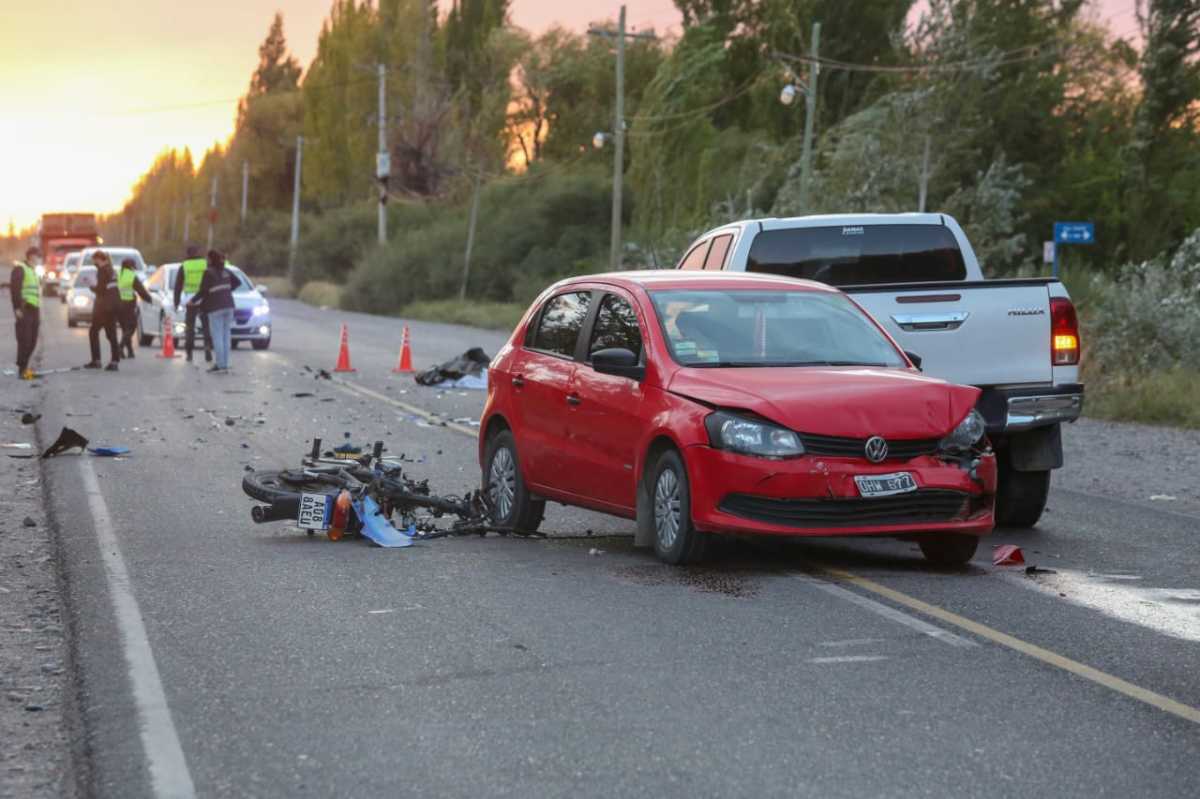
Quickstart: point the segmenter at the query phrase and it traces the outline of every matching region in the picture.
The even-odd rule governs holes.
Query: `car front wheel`
[[[267,338],[268,339],[258,340],[256,339],[251,341],[254,350],[266,350],[270,347],[271,339]]]
[[[660,455],[651,473],[650,481],[642,500],[650,504],[648,517],[653,526],[655,551],[660,560],[671,565],[679,565],[696,562],[703,559],[709,536],[696,530],[692,523],[690,511],[690,489],[685,466],[679,453],[674,450],[667,450]]]
[[[979,538],[973,535],[947,534],[922,539],[918,542],[921,550],[927,560],[938,566],[962,566],[968,563],[974,555],[978,546]]]
[[[523,480],[513,435],[508,429],[491,437],[484,460],[482,487],[492,509],[492,518],[495,526],[523,533],[536,532],[544,516],[545,502],[533,498]]]

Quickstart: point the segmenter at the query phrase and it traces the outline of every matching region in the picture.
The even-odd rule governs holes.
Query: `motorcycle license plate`
[[[319,531],[325,531],[329,529],[334,505],[334,496],[327,494],[314,494],[304,493],[301,498],[297,524],[300,529]]]
[[[918,487],[912,474],[907,472],[899,472],[890,474],[861,476],[855,476],[854,480],[862,497],[880,497],[897,495],[916,491]]]

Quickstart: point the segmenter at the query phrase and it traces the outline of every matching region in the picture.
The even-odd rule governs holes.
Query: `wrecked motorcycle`
[[[347,443],[323,454],[321,439],[314,439],[311,450],[298,470],[248,471],[243,480],[243,492],[262,503],[252,508],[252,519],[257,523],[292,520],[310,535],[323,531],[334,542],[344,536],[361,535],[384,547],[408,547],[416,541],[448,536],[510,531],[492,525],[490,504],[484,494],[477,490],[462,496],[438,496],[431,493],[427,481],[412,480],[404,474],[404,458],[384,458],[384,442],[376,442],[370,455]],[[439,519],[453,517],[450,527],[439,526]]]

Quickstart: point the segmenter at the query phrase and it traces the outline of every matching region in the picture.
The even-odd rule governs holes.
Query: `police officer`
[[[32,264],[40,253],[36,247],[30,247],[25,254],[25,260],[16,263],[10,277],[10,289],[15,318],[15,325],[17,348],[17,368],[21,380],[33,380],[35,375],[28,365],[36,346],[40,321],[40,307],[41,289],[38,276]]]
[[[120,297],[117,277],[107,251],[99,250],[93,257],[97,270],[92,320],[89,330],[89,340],[91,351],[91,361],[83,367],[87,369],[97,369],[101,368],[99,333],[102,327],[110,344],[111,362],[104,368],[108,371],[118,371],[118,365],[121,358],[116,328],[117,317],[120,311]]]
[[[207,265],[206,259],[201,253],[200,248],[194,245],[188,245],[186,252],[186,258],[177,270],[174,288],[174,308],[178,313],[183,291],[194,296],[199,290]],[[195,329],[197,318],[204,315],[200,303],[189,303],[186,310],[185,335],[186,360],[190,363],[193,359]],[[206,361],[211,363],[213,345],[207,318],[205,316],[203,328]]]
[[[119,319],[122,335],[120,348],[124,357],[131,359],[135,357],[132,341],[137,328],[137,296],[147,303],[151,303],[151,298],[137,274],[135,261],[131,258],[125,258],[122,262],[117,282],[120,301]]]

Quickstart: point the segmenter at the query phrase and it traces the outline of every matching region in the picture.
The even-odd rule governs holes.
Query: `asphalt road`
[[[441,492],[462,492],[478,483],[475,444],[458,426],[432,424],[379,396],[455,419],[477,418],[483,394],[425,389],[391,373],[400,339],[399,321],[315,309],[275,299],[275,339],[270,352],[235,351],[233,375],[216,376],[143,350],[118,373],[54,373],[41,381],[39,435],[48,443],[64,423],[99,443],[132,447],[124,460],[66,456],[44,462],[50,516],[60,538],[80,705],[82,772],[97,796],[873,796],[1194,796],[1200,777],[1200,629],[1197,542],[1200,517],[1141,503],[1054,489],[1047,518],[1036,531],[997,531],[989,543],[1018,543],[1030,561],[1058,572],[1034,578],[991,566],[989,545],[966,571],[937,572],[927,566],[913,544],[884,540],[827,540],[776,547],[729,544],[705,568],[671,569],[632,547],[630,522],[555,506],[547,516],[548,542],[490,537],[434,541],[401,551],[308,537],[282,524],[254,526],[240,484],[244,469],[293,465],[313,435],[388,440],[392,450],[424,461],[412,469]],[[459,327],[412,323],[416,362],[425,366],[477,344],[493,354],[504,337]],[[51,302],[43,324],[43,369],[87,361],[85,332],[67,330],[61,305]],[[302,367],[332,367],[340,322],[348,322],[355,373],[347,386],[316,379]],[[28,398],[30,390],[7,378],[5,396]]]

